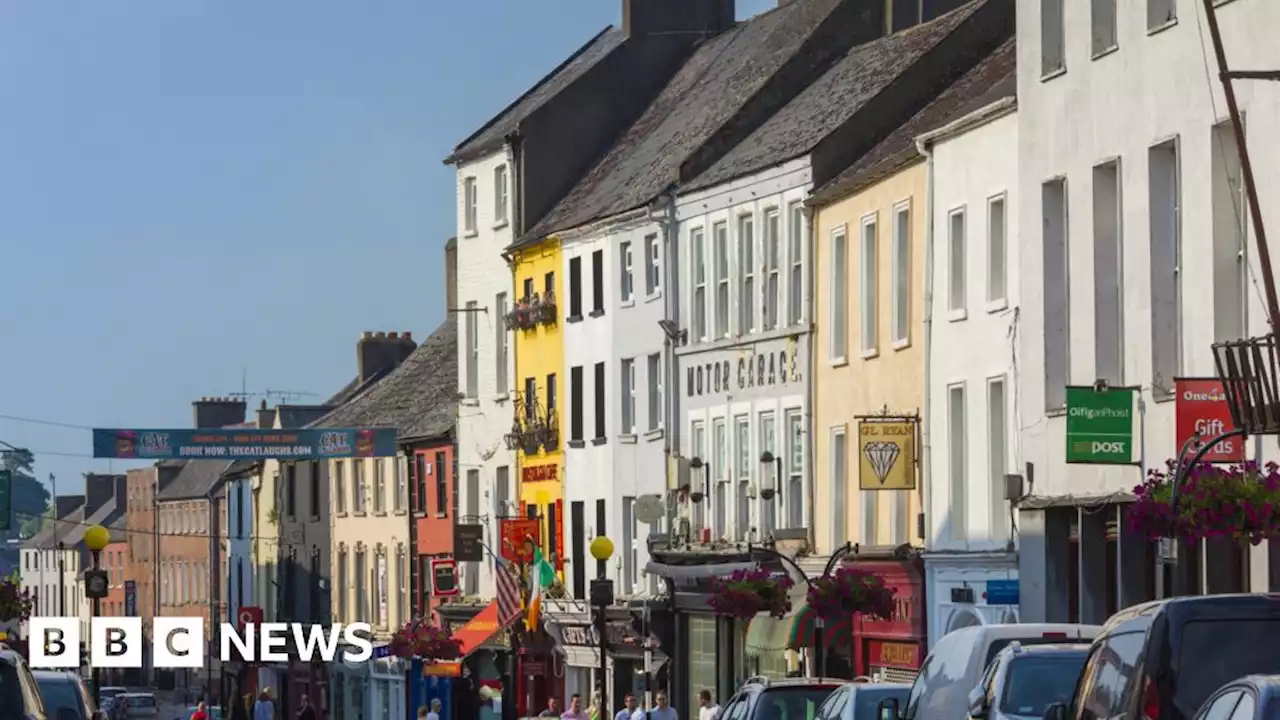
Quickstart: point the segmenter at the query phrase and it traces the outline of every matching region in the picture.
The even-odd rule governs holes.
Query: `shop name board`
[[[539,466],[527,467],[522,468],[522,482],[526,483],[558,481],[558,464],[548,464]]]
[[[686,389],[689,397],[728,393],[756,388],[766,388],[797,383],[802,380],[798,352],[798,343],[793,339],[788,341],[787,348],[776,352],[750,353],[738,358],[736,362],[728,360],[700,364],[686,368]]]
[[[873,640],[870,644],[870,665],[876,666],[915,669],[920,667],[920,646],[916,643],[892,642]]]
[[[1180,447],[1193,437],[1197,437],[1201,443],[1205,443],[1235,428],[1221,380],[1215,379],[1175,379],[1175,411],[1176,447]],[[1243,437],[1231,437],[1218,442],[1202,458],[1203,462],[1218,463],[1239,463],[1245,460],[1245,442]]]
[[[1125,465],[1135,463],[1134,430],[1136,388],[1113,388],[1086,386],[1066,388],[1067,411],[1066,426],[1066,463]]]
[[[596,628],[591,626],[570,625],[566,625],[561,627],[561,632],[564,644],[570,646],[589,646],[593,647],[599,645],[599,636]]]

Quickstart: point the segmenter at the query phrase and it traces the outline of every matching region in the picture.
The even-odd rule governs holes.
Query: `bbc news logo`
[[[290,661],[289,647],[296,648],[298,660],[310,662],[316,659],[330,663],[340,656],[343,662],[360,663],[372,658],[371,626],[367,623],[337,624],[326,627],[296,623],[265,623],[259,626],[248,624],[241,629],[230,623],[221,623],[218,650],[221,661],[270,662]],[[143,646],[147,642],[140,617],[92,617],[88,641],[90,666],[105,668],[143,668]],[[204,619],[197,617],[155,617],[150,652],[155,668],[204,668],[211,650],[206,645]],[[46,617],[28,619],[28,663],[34,669],[71,669],[80,667],[81,626],[79,617]]]

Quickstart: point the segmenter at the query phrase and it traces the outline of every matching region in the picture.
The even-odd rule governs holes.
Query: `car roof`
[[[1091,645],[1085,641],[1078,643],[1052,643],[1015,646],[1011,644],[1002,649],[1002,653],[1019,655],[1020,657],[1031,656],[1054,655],[1086,655]]]
[[[809,678],[805,677],[772,679],[759,676],[749,678],[743,683],[743,687],[770,688],[809,687],[838,687],[847,683],[847,680],[838,678]]]
[[[70,671],[52,670],[33,670],[32,673],[37,680],[42,679],[53,679],[73,681],[78,679],[76,675]]]
[[[1175,625],[1198,619],[1255,619],[1259,614],[1280,616],[1280,594],[1264,593],[1236,593],[1229,594],[1198,596],[1183,596],[1152,601],[1121,610],[1111,617],[1104,626],[1102,634],[1107,635],[1120,632],[1143,631],[1149,628],[1157,616],[1167,616]]]

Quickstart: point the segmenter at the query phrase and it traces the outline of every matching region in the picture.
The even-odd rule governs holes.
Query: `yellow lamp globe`
[[[100,552],[107,547],[110,542],[110,533],[106,528],[100,525],[95,525],[85,530],[83,537],[83,541],[87,549],[93,552]]]
[[[614,554],[614,544],[608,537],[600,536],[593,539],[589,547],[589,551],[592,557],[598,561],[603,561],[608,559]]]

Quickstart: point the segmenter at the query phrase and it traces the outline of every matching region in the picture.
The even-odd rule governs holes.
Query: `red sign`
[[[500,520],[500,526],[501,546],[498,553],[506,560],[517,563],[526,564],[532,561],[535,548],[540,544],[540,521],[535,518],[515,518]]]
[[[522,482],[527,483],[554,481],[558,480],[558,464],[549,464],[540,466],[526,467],[522,468]]]
[[[920,668],[920,644],[913,642],[896,642],[876,640],[870,640],[869,645],[869,665],[876,667],[889,667],[910,669],[914,670]]]
[[[556,527],[551,530],[554,538],[555,568],[559,571],[564,571],[564,565],[565,552],[564,543],[564,525],[563,500],[555,500],[556,516]]]
[[[1220,379],[1175,379],[1176,403],[1175,407],[1177,442],[1178,449],[1189,439],[1198,434],[1202,442],[1206,442],[1234,428],[1228,403]],[[1243,437],[1232,437],[1218,443],[1204,455],[1203,461],[1215,463],[1234,463],[1243,462],[1245,458],[1245,443]]]
[[[237,622],[239,629],[244,630],[245,626],[251,624],[259,627],[263,624],[263,611],[261,607],[249,606],[241,606],[237,613]]]

